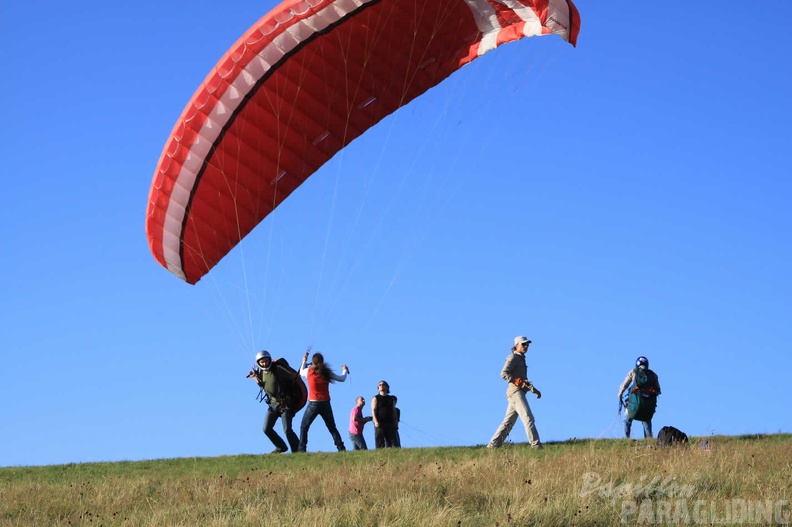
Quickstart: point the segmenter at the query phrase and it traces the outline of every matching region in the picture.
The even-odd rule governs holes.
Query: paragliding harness
[[[655,373],[647,368],[635,368],[634,373],[634,381],[628,392],[627,399],[620,404],[620,412],[623,404],[626,408],[628,417],[638,421],[650,421],[654,414],[656,409],[659,382]]]
[[[289,365],[285,358],[279,358],[272,361],[270,371],[275,375],[279,382],[279,392],[276,397],[280,402],[282,407],[286,407],[292,409],[296,415],[305,405],[307,401],[307,387],[297,371]],[[262,387],[257,397],[258,402],[262,402],[270,403],[270,398],[266,393]],[[260,381],[262,374],[260,368],[254,368],[256,376]]]

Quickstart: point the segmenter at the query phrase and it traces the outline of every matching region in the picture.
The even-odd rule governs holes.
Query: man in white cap
[[[543,448],[535,424],[534,417],[526,399],[526,392],[531,392],[541,399],[541,392],[533,386],[527,378],[527,369],[525,355],[532,341],[523,336],[519,336],[514,339],[513,351],[506,360],[500,376],[509,383],[506,393],[508,404],[506,413],[503,421],[488,444],[487,448],[496,448],[501,446],[511,431],[519,415],[523,422],[529,442],[533,448]]]

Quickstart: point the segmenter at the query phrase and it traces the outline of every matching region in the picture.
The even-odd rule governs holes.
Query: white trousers
[[[534,417],[526,398],[526,393],[521,390],[516,390],[512,394],[507,396],[508,404],[505,416],[503,421],[488,444],[488,447],[500,447],[503,443],[510,433],[518,417],[522,420],[529,441],[532,447],[539,447],[541,443],[535,424]]]

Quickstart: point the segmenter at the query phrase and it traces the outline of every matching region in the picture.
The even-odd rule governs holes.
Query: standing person
[[[519,336],[514,339],[513,351],[506,360],[500,376],[508,383],[506,394],[508,405],[504,419],[486,447],[491,448],[501,447],[511,431],[519,415],[523,423],[527,436],[532,448],[543,448],[535,424],[534,417],[526,398],[526,392],[530,392],[536,395],[537,399],[541,398],[541,392],[533,386],[527,378],[527,368],[525,354],[532,341],[523,336]]]
[[[298,450],[299,444],[297,436],[292,427],[293,418],[295,413],[291,401],[283,394],[282,383],[271,369],[272,361],[270,353],[265,350],[257,352],[255,359],[258,369],[252,369],[247,376],[255,380],[264,393],[268,407],[264,421],[263,430],[265,434],[275,446],[273,454],[286,452],[288,448],[285,442],[274,429],[274,426],[280,416],[284,432],[293,453]]]
[[[307,379],[308,391],[308,403],[304,412],[300,428],[299,451],[306,452],[309,428],[317,416],[321,416],[334,441],[336,447],[339,452],[346,450],[345,446],[336,426],[330,401],[329,384],[334,381],[345,382],[348,372],[346,364],[342,365],[342,375],[335,374],[324,361],[322,353],[314,353],[312,357],[310,367],[307,363],[309,353],[306,352],[301,363],[300,374]]]
[[[629,372],[620,386],[618,394],[620,405],[625,404],[624,427],[625,438],[629,439],[633,420],[641,421],[643,425],[644,438],[653,438],[651,421],[656,408],[656,399],[661,393],[658,375],[649,368],[648,358],[641,356],[636,359],[636,367]],[[629,395],[626,404],[622,398],[626,391]]]
[[[395,397],[389,395],[390,388],[387,382],[383,380],[378,383],[378,394],[372,399],[371,403],[372,415],[375,428],[375,442],[376,448],[384,448],[399,447],[399,443],[396,437],[397,423],[397,415],[395,407]]]
[[[350,414],[349,436],[355,450],[368,450],[363,433],[364,425],[374,419],[371,417],[363,417],[362,410],[365,405],[365,399],[361,396],[356,397],[356,404],[353,408]]]

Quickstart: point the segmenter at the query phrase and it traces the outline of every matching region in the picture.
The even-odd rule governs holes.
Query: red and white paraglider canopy
[[[207,77],[187,105],[167,141],[155,172],[149,196],[146,229],[150,248],[157,261],[191,285],[198,281],[265,217],[333,155],[386,116],[442,81],[459,68],[498,46],[525,37],[556,34],[575,46],[580,26],[579,13],[569,0],[286,0],[262,18],[237,41]]]

